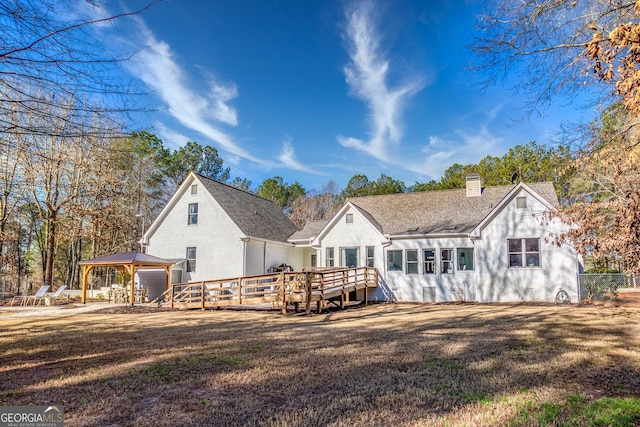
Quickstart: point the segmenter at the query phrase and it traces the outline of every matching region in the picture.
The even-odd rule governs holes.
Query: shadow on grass
[[[0,403],[7,405],[62,403],[69,425],[400,425],[404,424],[527,425],[592,425],[598,414],[621,413],[614,425],[624,425],[624,416],[631,416],[631,425],[640,422],[640,353],[637,330],[640,314],[637,310],[567,307],[378,305],[357,310],[306,317],[283,316],[270,313],[232,312],[201,312],[116,315],[93,314],[48,320],[26,320],[8,323],[0,335],[3,350]]]

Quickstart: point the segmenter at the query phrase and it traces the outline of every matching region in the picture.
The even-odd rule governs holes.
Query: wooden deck
[[[210,308],[241,305],[246,306],[255,306],[267,304],[281,308],[284,314],[291,305],[298,311],[303,303],[306,313],[310,312],[312,303],[316,303],[318,313],[331,302],[341,307],[349,302],[350,295],[367,302],[368,290],[377,286],[378,280],[377,268],[361,267],[351,269],[337,268],[316,269],[299,272],[283,272],[267,275],[240,277],[227,279],[173,284],[163,295],[161,304],[175,308],[188,309],[200,308],[204,310]]]

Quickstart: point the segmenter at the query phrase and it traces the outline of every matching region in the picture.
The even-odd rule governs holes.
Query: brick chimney
[[[482,189],[481,182],[481,178],[478,173],[466,174],[466,197],[477,197],[481,196]]]

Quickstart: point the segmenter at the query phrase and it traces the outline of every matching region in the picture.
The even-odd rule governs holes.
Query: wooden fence
[[[368,296],[368,288],[376,287],[378,280],[378,269],[367,267],[345,269],[311,269],[300,272],[282,272],[273,274],[174,284],[163,295],[164,303],[173,307],[188,309],[197,308],[203,309],[236,305],[255,305],[270,304],[281,307],[283,312],[286,312],[288,305],[293,303],[298,310],[301,303],[305,303],[305,311],[310,312],[312,302],[316,302],[319,313],[328,302],[333,302],[343,307],[352,292],[362,289],[365,303]]]

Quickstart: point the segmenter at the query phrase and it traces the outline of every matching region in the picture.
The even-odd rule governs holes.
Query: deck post
[[[343,272],[342,291],[341,293],[340,308],[344,310],[345,300],[346,298],[348,303],[348,296],[346,293],[346,286],[348,282],[349,278],[349,272],[350,271],[346,270]]]
[[[366,306],[368,303],[368,286],[365,286],[364,291],[364,305]]]
[[[305,311],[307,315],[309,315],[311,311],[312,288],[311,277],[310,273],[306,272],[305,275],[305,290],[306,294],[305,297],[306,301],[305,306]]]
[[[239,303],[241,306],[242,302],[242,277],[241,277],[239,278],[238,279],[238,297]]]
[[[201,283],[201,310],[204,311],[205,311],[205,283],[203,280]]]
[[[345,296],[345,303],[349,303],[350,299],[349,296],[349,292],[344,292]],[[354,277],[355,280],[354,285],[354,289],[358,290],[357,289],[357,270],[356,268],[356,273]],[[346,286],[346,284],[343,284],[343,286]]]
[[[280,273],[280,279],[279,277],[280,285],[280,300],[282,304],[282,314],[286,314],[287,312],[287,306],[285,288],[285,276],[284,271]]]
[[[173,308],[174,308],[174,300],[175,284],[172,284],[171,286],[171,290],[170,307]]]

